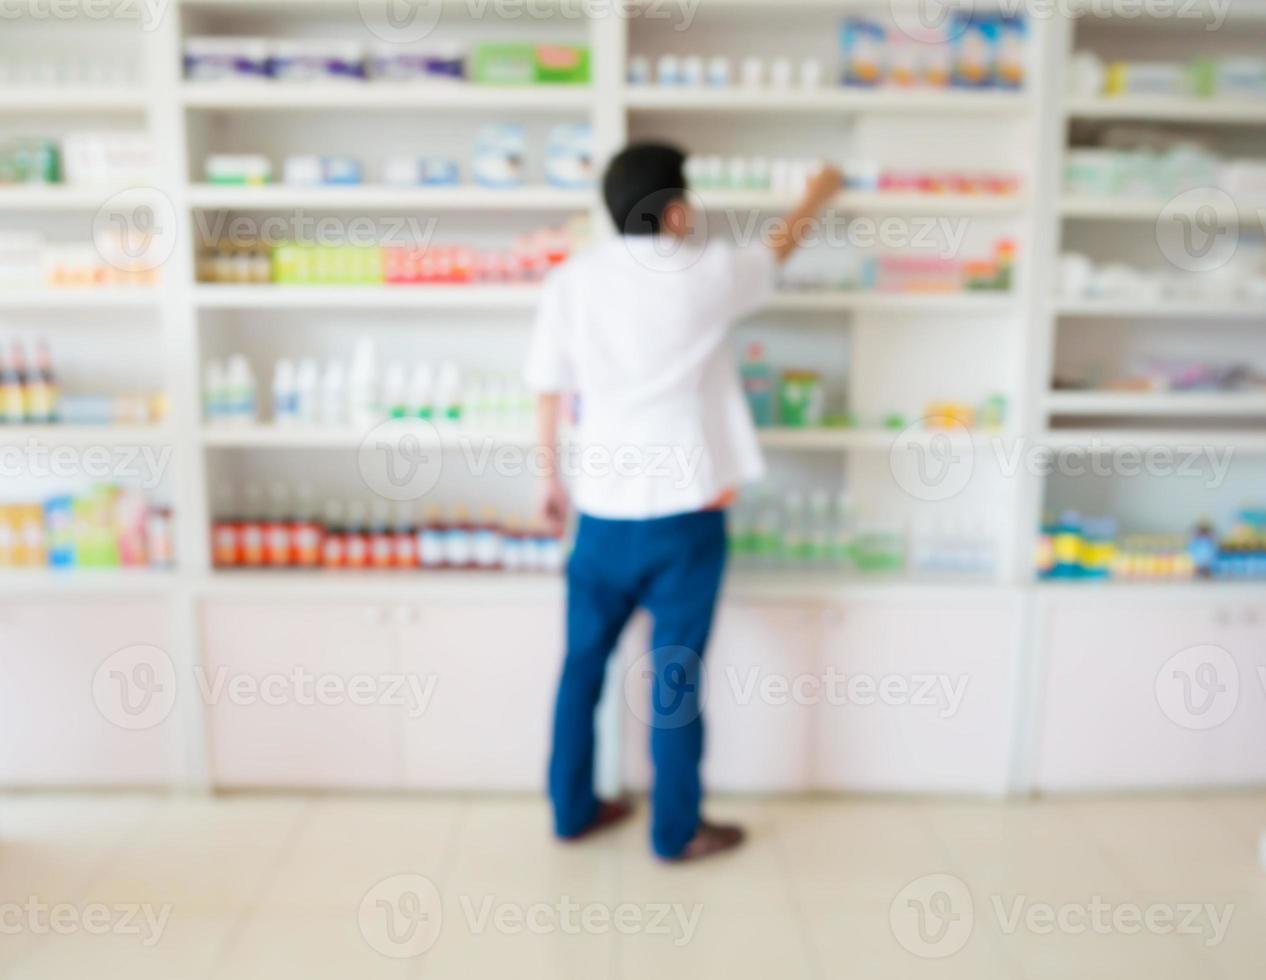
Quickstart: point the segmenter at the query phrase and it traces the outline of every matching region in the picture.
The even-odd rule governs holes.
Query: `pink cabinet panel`
[[[350,602],[244,602],[216,600],[203,605],[204,677],[213,782],[226,787],[390,788],[401,783],[400,744],[411,691],[401,667],[397,629],[379,605]]]
[[[171,693],[175,669],[170,666],[171,640],[166,603],[159,601],[111,599],[107,601],[16,602],[0,605],[0,784],[8,786],[147,786],[168,784],[173,777],[169,762],[178,719]]]
[[[1043,701],[1040,709],[1035,774],[1037,788],[1045,791],[1261,784],[1266,782],[1266,677],[1266,621],[1262,609],[1239,602],[1168,602],[1144,599],[1112,603],[1057,603],[1050,606],[1041,663]]]
[[[535,603],[503,602],[490,605],[471,602],[420,606],[401,618],[410,623],[401,629],[402,659],[406,672],[431,694],[425,708],[407,718],[404,731],[404,763],[406,784],[414,787],[541,791],[545,785],[554,694],[563,654],[563,610],[557,601]]]
[[[844,604],[838,612],[838,621],[824,630],[822,670],[830,692],[818,708],[816,784],[822,788],[849,791],[1003,793],[1007,787],[1011,764],[1017,663],[1019,659],[1018,600],[964,603],[862,602]]]

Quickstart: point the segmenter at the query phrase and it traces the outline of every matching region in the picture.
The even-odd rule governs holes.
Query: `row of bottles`
[[[380,366],[372,340],[359,340],[350,360],[332,356],[323,368],[315,358],[277,360],[273,368],[271,392],[272,423],[279,425],[309,425],[370,427],[389,418],[413,418],[475,426],[525,427],[531,424],[533,401],[517,376],[464,377],[456,363],[444,360],[437,366],[423,360],[410,365],[396,359]],[[257,378],[249,361],[242,354],[234,354],[224,362],[214,361],[207,365],[205,381],[205,416],[211,423],[251,424],[262,416]]]
[[[538,524],[484,506],[474,517],[470,506],[428,506],[420,516],[412,503],[391,505],[380,499],[369,505],[360,500],[326,499],[319,509],[314,491],[305,484],[293,491],[283,483],[272,484],[266,497],[259,484],[247,484],[241,506],[235,506],[230,491],[222,491],[212,530],[213,560],[217,568],[438,569],[469,569],[523,571],[557,571],[563,564],[563,542]]]
[[[58,386],[47,345],[42,339],[34,344],[34,357],[28,360],[26,347],[20,340],[13,340],[8,357],[0,352],[0,422],[7,424],[49,424],[58,419]]]
[[[739,502],[730,514],[731,556],[739,567],[849,570],[861,573],[897,573],[988,576],[996,570],[996,541],[986,527],[962,521],[939,519],[908,525],[899,519],[874,519],[858,515],[848,494],[842,491],[833,498],[824,490],[816,490],[807,495],[797,489],[781,495],[767,494]]]

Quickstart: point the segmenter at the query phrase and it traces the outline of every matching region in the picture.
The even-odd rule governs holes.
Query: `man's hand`
[[[840,170],[831,164],[824,164],[817,172],[810,176],[806,184],[805,195],[807,203],[811,204],[816,210],[826,206],[839,193],[843,183],[843,176]]]
[[[540,517],[552,535],[556,537],[563,535],[569,509],[569,499],[565,485],[556,477],[551,477],[547,481],[540,505]]]
[[[539,508],[539,517],[553,536],[561,536],[565,528],[569,507],[568,493],[559,473],[557,453],[561,399],[557,393],[540,393],[537,400],[538,433],[545,464],[544,481],[544,491]]]
[[[829,164],[825,164],[808,179],[803,197],[795,209],[784,219],[779,229],[775,231],[769,244],[779,262],[785,263],[799,246],[806,230],[805,226],[816,219],[817,215],[826,207],[840,190],[844,180],[840,170]]]

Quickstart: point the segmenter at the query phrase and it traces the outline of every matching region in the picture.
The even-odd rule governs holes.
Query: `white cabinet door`
[[[424,710],[412,712],[405,725],[404,752],[407,784],[414,787],[541,791],[545,785],[554,694],[563,652],[563,610],[559,601],[489,603],[459,602],[401,610],[404,671],[420,689],[431,692]]]
[[[1261,689],[1256,666],[1265,662],[1259,644],[1254,652],[1251,624],[1239,620],[1234,603],[1125,597],[1111,602],[1052,602],[1049,612],[1049,638],[1045,649],[1036,775],[1037,788],[1050,791],[1215,785],[1260,781],[1264,778]]]
[[[349,602],[264,602],[215,600],[203,605],[204,667],[214,782],[219,786],[357,788],[395,787],[401,782],[400,741],[408,700],[408,687],[400,663],[397,626],[381,606]]]
[[[1019,598],[1004,597],[966,600],[852,601],[836,611],[836,622],[825,627],[822,657],[825,694],[817,710],[817,784],[823,788],[849,791],[1002,793],[1008,787],[1013,739],[1013,710],[1018,641]]]
[[[815,604],[760,602],[737,599],[725,602],[719,611],[705,660],[705,748],[703,776],[705,789],[726,792],[796,792],[808,789],[811,766],[813,706],[817,686],[820,610]],[[651,782],[648,678],[629,672],[649,650],[649,622],[637,622],[622,649],[624,771],[626,786],[644,790]]]
[[[1236,661],[1240,693],[1228,734],[1230,740],[1229,751],[1219,757],[1216,764],[1224,783],[1235,785],[1266,785],[1266,604],[1240,602],[1229,610],[1234,622],[1234,641],[1230,649]]]
[[[174,737],[171,728],[176,724],[174,700],[164,700],[173,675],[172,668],[148,670],[154,657],[162,659],[171,652],[167,605],[160,601],[112,601],[106,602],[29,602],[0,604],[0,784],[9,786],[162,785],[172,778],[167,747]],[[144,672],[135,676],[135,690],[122,689],[133,682],[132,670],[140,666]],[[128,650],[141,651],[137,657],[130,657]]]
[[[719,617],[707,657],[708,692],[704,776],[706,788],[724,791],[797,792],[809,789],[810,781],[814,700],[817,695],[821,612],[816,606],[733,602],[724,607]]]

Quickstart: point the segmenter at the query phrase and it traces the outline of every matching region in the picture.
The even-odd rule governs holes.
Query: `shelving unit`
[[[0,93],[0,124],[30,129],[43,117],[146,126],[162,143],[158,187],[190,230],[205,216],[285,213],[438,215],[447,228],[493,228],[588,214],[598,237],[608,232],[598,193],[531,186],[519,190],[216,186],[202,182],[202,158],[209,152],[322,152],[309,142],[316,126],[358,149],[380,138],[422,154],[432,133],[520,117],[534,128],[562,120],[591,122],[600,162],[629,138],[663,136],[702,154],[873,156],[906,167],[932,158],[949,169],[1012,170],[1022,175],[1022,193],[1006,197],[847,192],[834,203],[842,216],[955,221],[968,242],[1005,236],[1020,243],[1013,288],[1007,292],[893,294],[789,288],[738,329],[742,340],[759,339],[787,361],[821,369],[858,419],[856,428],[763,430],[760,439],[783,486],[847,487],[863,511],[987,526],[996,531],[997,568],[992,575],[898,577],[740,570],[727,595],[754,618],[771,608],[802,611],[815,643],[883,653],[909,642],[980,680],[1000,717],[981,727],[993,742],[1016,740],[1007,780],[981,779],[991,793],[1030,786],[1026,717],[1040,700],[1045,650],[1038,626],[1054,607],[1093,595],[1097,608],[1140,599],[1246,602],[1249,590],[1230,585],[1067,587],[1035,584],[1031,558],[1047,480],[1003,465],[1013,447],[1105,453],[1196,444],[1266,457],[1266,400],[1257,397],[1153,396],[1055,391],[1052,384],[1062,335],[1089,325],[1195,337],[1232,329],[1248,341],[1266,319],[1266,305],[1130,300],[1066,301],[1056,298],[1053,268],[1069,228],[1085,225],[1115,242],[1121,230],[1145,233],[1166,202],[1065,197],[1060,180],[1070,125],[1125,119],[1250,133],[1266,119],[1261,105],[1181,99],[1066,99],[1062,91],[1075,25],[1038,18],[1030,25],[1028,83],[1022,93],[629,87],[625,79],[628,57],[673,48],[654,23],[605,16],[580,25],[594,53],[594,83],[584,88],[491,89],[468,85],[202,86],[182,81],[179,52],[189,32],[249,33],[261,19],[299,35],[340,24],[367,37],[355,0],[180,0],[155,31],[137,39],[148,78],[143,91],[21,89]],[[179,665],[203,663],[208,603],[276,602],[294,614],[352,603],[412,603],[496,615],[499,602],[544,607],[562,596],[557,578],[480,572],[363,574],[216,571],[207,542],[216,477],[244,483],[299,471],[324,474],[338,495],[357,488],[353,456],[365,433],[343,429],[210,426],[203,419],[200,395],[206,360],[244,347],[263,369],[279,356],[345,350],[365,332],[418,356],[449,356],[492,369],[517,369],[541,290],[533,285],[346,287],[202,284],[196,281],[194,234],[183,235],[157,290],[0,291],[0,332],[30,316],[52,329],[102,316],[103,343],[119,321],[151,331],[162,344],[162,381],[172,403],[169,423],[152,429],[17,428],[0,431],[0,442],[31,439],[48,445],[172,445],[179,570],[173,573],[25,572],[0,576],[4,594],[55,603],[138,597],[162,605]],[[702,0],[696,47],[740,55],[749,47],[822,44],[782,25],[765,40],[765,22],[790,7],[833,23],[843,11],[888,12],[889,4],[856,0]],[[1007,396],[1008,418],[1003,432],[945,433],[880,427],[894,412],[915,423],[927,403],[952,398],[980,401],[996,392]],[[108,189],[0,189],[0,220],[55,221],[94,212]],[[217,783],[208,770],[207,719],[195,709],[182,719],[173,782],[202,789]],[[947,501],[919,498],[905,478],[947,449],[974,467],[969,484]],[[792,202],[778,193],[701,192],[707,211],[779,212]],[[523,449],[533,442],[527,431],[455,432],[440,437],[440,449],[459,449],[466,438]],[[532,485],[508,479],[494,488],[498,505],[521,510]],[[965,608],[973,610],[958,634],[941,627]],[[533,31],[547,37],[559,24],[534,18]],[[1229,217],[1245,221],[1253,205],[1242,202]],[[544,632],[531,620],[523,635]]]

